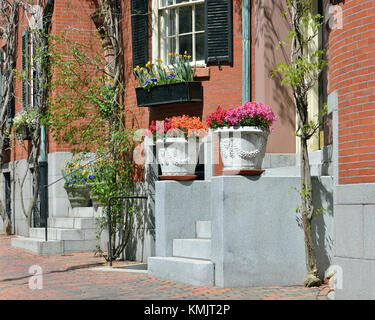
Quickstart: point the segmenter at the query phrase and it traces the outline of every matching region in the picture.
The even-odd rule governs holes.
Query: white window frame
[[[162,7],[160,7],[160,0],[152,0],[152,60],[158,59],[163,57],[163,52],[165,49],[163,46],[161,39],[162,25],[161,27],[162,20],[161,13]],[[186,6],[190,6],[193,4],[204,4],[205,0],[196,0],[168,6],[170,9]],[[192,61],[192,64],[198,67],[206,67],[205,60],[201,60],[197,61]],[[196,51],[195,45],[194,32],[193,35],[193,51]],[[195,23],[195,15],[193,15],[193,19],[192,24],[194,27]],[[176,32],[178,35],[178,27],[176,24]]]

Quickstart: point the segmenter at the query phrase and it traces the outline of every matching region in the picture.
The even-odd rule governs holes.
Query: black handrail
[[[140,195],[142,196],[113,196],[108,198],[108,213],[107,211],[108,218],[107,216],[109,238],[109,242],[108,247],[109,245],[108,252],[108,253],[110,265],[112,268],[112,246],[111,239],[112,235],[111,226],[112,221],[111,220],[111,200],[116,199],[147,199],[148,197],[144,195]]]

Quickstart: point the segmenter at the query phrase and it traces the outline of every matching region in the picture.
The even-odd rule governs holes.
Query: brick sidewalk
[[[302,286],[274,287],[261,287],[230,289],[225,289],[214,287],[195,287],[171,281],[162,280],[145,274],[124,272],[100,271],[91,269],[96,267],[105,266],[105,260],[100,257],[96,257],[91,253],[79,253],[66,255],[40,256],[10,246],[10,237],[0,234],[0,299],[31,299],[35,300],[48,299],[52,300],[61,299],[114,299],[139,300],[143,299],[164,300],[172,299],[213,300],[326,300],[329,289],[325,286],[318,288],[306,288]],[[39,265],[43,270],[43,290],[29,290],[29,280],[31,276],[28,271],[31,265]]]

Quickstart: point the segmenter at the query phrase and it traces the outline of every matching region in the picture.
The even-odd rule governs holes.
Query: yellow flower
[[[187,55],[187,51],[185,50],[184,54]]]
[[[191,56],[189,54],[188,59],[191,59]]]
[[[86,170],[83,170],[82,175],[84,176],[86,172]]]
[[[182,58],[182,55],[180,53],[179,58]]]
[[[174,54],[172,53],[168,53],[168,56],[172,56]]]
[[[140,71],[143,71],[144,70],[142,66],[140,69]]]

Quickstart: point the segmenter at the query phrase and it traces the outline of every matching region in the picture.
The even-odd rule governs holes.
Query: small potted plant
[[[187,102],[203,101],[203,88],[200,81],[194,81],[195,68],[190,65],[190,57],[185,50],[184,56],[176,53],[169,53],[171,63],[170,66],[164,66],[161,59],[155,59],[155,64],[149,61],[144,68],[137,66],[134,70],[134,74],[140,85],[136,90],[137,102],[139,107],[149,107],[174,103]]]
[[[24,108],[14,117],[13,122],[13,126],[16,133],[16,137],[21,140],[31,140],[31,136],[37,126],[39,119],[39,113],[37,107],[29,106]]]
[[[167,118],[162,121],[152,122],[150,126],[149,131],[154,137],[156,141],[156,149],[158,162],[161,166],[162,174],[161,179],[186,180],[191,180],[195,178],[195,170],[197,163],[200,145],[199,137],[204,137],[207,133],[207,128],[199,117],[191,117],[184,115],[170,118]]]
[[[64,187],[68,195],[69,200],[72,208],[79,207],[91,207],[90,186],[89,184],[93,177],[86,163],[82,163],[79,161],[72,161],[67,163],[64,167],[63,174],[65,181]]]
[[[220,152],[224,167],[223,174],[259,174],[265,153],[268,137],[272,128],[272,123],[276,121],[276,117],[271,107],[262,103],[254,102],[245,102],[242,106],[236,107],[232,107],[228,110],[224,110],[220,107],[213,113],[208,116],[206,120],[209,127],[219,134],[220,144]]]

